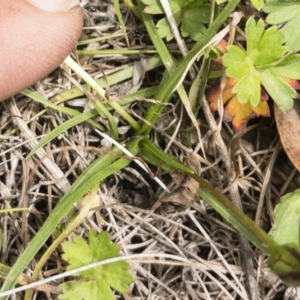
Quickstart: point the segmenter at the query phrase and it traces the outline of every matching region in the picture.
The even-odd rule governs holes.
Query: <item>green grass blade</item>
[[[127,43],[128,46],[129,44],[129,42],[126,28],[122,15],[120,8],[120,5],[119,0],[114,0],[114,8],[119,22],[121,27],[121,29],[123,33]]]
[[[251,219],[245,214],[241,211],[224,195],[213,187],[199,176],[195,174],[189,175],[199,182],[200,186],[198,192],[199,197],[200,197],[212,207],[229,223],[239,232],[243,235],[260,250],[267,255],[270,255],[270,249],[276,245],[275,241],[264,231]]]
[[[158,159],[157,162],[158,162],[157,167],[161,163],[165,164],[166,166],[167,171],[176,170],[174,169],[180,170],[186,173],[194,173],[193,171],[176,160],[171,156],[170,155],[163,152],[154,145],[148,138],[145,138],[141,140],[140,147],[140,151],[139,153],[142,158],[149,162],[153,163],[153,159]]]
[[[70,128],[90,119],[91,118],[99,114],[98,113],[95,109],[92,109],[77,116],[63,123],[57,127],[48,134],[42,139],[40,141],[31,151],[27,156],[26,159],[30,158],[36,151],[51,141]]]
[[[71,114],[77,114],[73,118],[65,122],[57,127],[41,140],[31,151],[26,158],[30,158],[35,152],[67,130],[87,120],[91,125],[93,125],[99,129],[98,123],[88,119],[98,115],[97,110],[93,109],[88,111],[83,113],[75,111],[77,110],[72,110]],[[155,93],[156,87],[152,87],[147,89],[131,94],[124,96],[127,97],[149,97]],[[129,100],[122,100],[118,103],[121,105],[125,105],[136,100],[132,99],[127,99]],[[50,102],[52,108],[59,108],[62,106],[58,106]],[[43,101],[38,101],[46,105],[48,103]],[[107,107],[108,111],[112,109],[112,107]],[[41,96],[37,94],[37,98],[41,98]],[[68,109],[69,114],[70,113],[70,109]],[[24,94],[28,94],[25,91]]]
[[[102,50],[78,50],[76,53],[81,56],[95,56],[95,55],[99,56],[104,55],[102,56],[113,55],[132,55],[151,54],[157,54],[157,50],[148,49],[137,49],[139,50],[133,49],[114,49],[104,50],[100,49]],[[178,53],[178,50],[167,50],[170,52]]]
[[[143,19],[145,25],[153,43],[161,58],[166,68],[168,75],[172,74],[174,70],[177,65],[177,63],[172,57],[163,40],[159,35],[154,23],[151,15],[143,13],[141,15]],[[177,90],[182,102],[189,117],[192,122],[197,130],[198,135],[200,140],[201,135],[199,129],[197,121],[192,111],[190,102],[187,94],[182,84],[179,84]],[[164,80],[163,79],[159,87],[164,87]],[[154,110],[156,110],[157,106],[156,104],[153,104]],[[151,123],[151,120],[148,120],[147,117],[145,119],[146,121]],[[156,94],[155,99],[159,99]],[[140,8],[144,7],[140,4]],[[169,77],[165,76],[167,78]]]
[[[22,90],[22,94],[28,97],[45,106],[72,116],[80,116],[82,113],[74,109],[68,108],[63,106],[57,105],[47,100],[37,93],[31,91],[27,89],[23,91]],[[105,128],[96,122],[92,120],[85,120],[91,125],[98,129],[105,132]],[[96,110],[90,112],[94,114]],[[97,112],[96,115],[98,114]]]
[[[131,0],[124,0],[124,1],[130,9],[136,16],[137,17],[140,19],[141,19],[140,12],[136,6],[135,6]]]
[[[90,86],[101,98],[103,100],[108,103],[113,107],[113,102],[109,102],[106,98],[105,91],[102,87],[98,85],[96,81],[85,71],[69,56],[63,62],[72,70]],[[111,113],[107,110],[103,103],[99,99],[95,97],[94,99],[89,99],[91,104],[92,104],[97,111],[98,111],[99,115],[103,115],[107,118],[110,130],[111,135],[116,141],[118,138],[118,127],[116,122],[114,118]]]

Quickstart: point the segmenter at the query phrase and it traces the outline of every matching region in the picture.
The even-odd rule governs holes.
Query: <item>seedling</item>
[[[92,269],[78,273],[79,278],[76,280],[65,282],[59,286],[63,290],[63,294],[59,296],[59,299],[71,299],[75,300],[88,299],[111,300],[115,299],[112,288],[122,294],[128,292],[129,290],[128,284],[133,283],[133,278],[129,271],[130,265],[127,261],[119,261],[117,262],[111,263]],[[68,261],[69,265],[66,270],[75,269],[89,264],[95,262],[115,257],[117,257],[119,252],[119,245],[111,242],[109,234],[106,232],[102,232],[97,234],[93,231],[89,231],[88,237],[89,241],[88,245],[84,239],[78,236],[74,237],[72,242],[66,242],[62,244],[64,252],[62,256],[64,260]]]
[[[169,1],[174,18],[177,25],[180,26],[182,36],[186,37],[190,36],[193,40],[198,41],[206,30],[204,24],[208,24],[209,22],[211,6],[210,4],[206,3],[202,0],[187,0],[173,0]],[[156,26],[158,30],[160,37],[164,38],[168,41],[173,40],[173,35],[167,19],[164,17],[157,22]],[[144,12],[150,14],[162,14],[164,13],[163,9],[159,0],[145,0],[141,1],[146,5]]]
[[[225,110],[227,119],[233,119],[233,125],[236,129],[240,130],[253,112],[257,116],[269,116],[269,111],[267,101],[268,97],[265,91],[271,96],[278,106],[284,112],[292,108],[293,104],[293,99],[298,95],[295,89],[299,88],[299,83],[295,80],[300,79],[300,56],[296,54],[284,44],[285,40],[285,33],[274,26],[265,30],[264,22],[261,19],[256,22],[252,17],[246,22],[246,50],[234,45],[227,46],[227,51],[223,57],[222,62],[226,69],[226,75],[229,77],[222,95],[223,103],[229,102]],[[220,88],[207,94],[213,110],[217,109],[217,101]]]

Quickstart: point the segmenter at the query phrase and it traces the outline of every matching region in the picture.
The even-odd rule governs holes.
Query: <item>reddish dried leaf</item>
[[[225,52],[226,54],[228,42],[226,40],[222,39],[218,44],[217,47],[217,51],[218,49],[219,54],[218,58],[214,59],[214,62],[221,64],[222,64],[222,59],[223,61],[222,57]]]
[[[276,104],[274,104],[274,110],[277,127],[283,147],[289,158],[297,170],[300,171],[300,104],[299,100],[295,100],[293,108],[285,113],[280,110]]]
[[[228,102],[225,108],[224,120],[228,122],[232,121],[232,126],[237,130],[241,130],[249,118],[254,115],[258,117],[259,116],[270,117],[270,112],[269,107],[267,102],[268,98],[268,94],[262,89],[261,94],[261,101],[255,108],[249,103],[241,104],[237,98],[236,94],[232,93],[232,90],[235,85],[237,80],[233,78],[227,78],[226,84],[222,94],[222,100],[224,105]],[[207,93],[207,97],[210,107],[212,111],[217,111],[218,107],[218,99],[220,95],[220,86],[212,89]]]
[[[217,47],[220,52],[225,53],[227,51],[227,47],[228,43],[226,40],[222,39],[218,44],[218,47]]]
[[[255,107],[251,106],[251,109],[254,114],[258,117],[258,116],[269,117],[270,115],[270,111],[269,106],[267,102],[268,101],[262,101],[257,105],[259,106]]]
[[[209,90],[207,94],[207,99],[209,103],[210,107],[212,111],[217,111],[218,107],[218,99],[220,95],[220,85],[216,87]],[[235,94],[232,93],[232,90],[237,81],[236,79],[231,78],[227,78],[226,83],[224,89],[222,93],[222,100],[223,104],[226,104]]]
[[[293,79],[285,78],[283,78],[290,86],[296,90],[300,89],[300,85],[298,81]]]
[[[245,123],[249,118],[251,116],[251,112],[250,105],[248,104],[241,104],[235,95],[230,101],[227,105],[225,109],[225,118],[229,120],[232,118],[232,126],[237,130],[241,130],[243,127]]]

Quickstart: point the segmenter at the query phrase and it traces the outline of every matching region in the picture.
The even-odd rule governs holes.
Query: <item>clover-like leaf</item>
[[[267,70],[261,73],[261,81],[264,87],[268,93],[273,99],[281,110],[284,112],[292,108],[293,104],[293,100],[297,95],[296,90],[291,87],[284,79],[279,77],[272,73],[272,70]]]
[[[163,14],[164,12],[159,0],[142,0],[142,2],[147,6],[144,9],[144,13],[151,14]]]
[[[209,22],[211,6],[210,4],[203,4],[203,1],[189,0],[183,7],[180,12],[179,19],[181,25],[181,29],[180,27],[181,32],[184,37],[190,36],[193,40],[198,41],[201,37],[204,32],[205,32],[206,28],[203,24],[208,24]]]
[[[159,0],[142,0],[142,1],[146,6],[144,10],[145,13],[152,14],[163,14],[164,12],[164,11],[161,4]],[[182,8],[186,3],[186,0],[171,0],[169,3],[173,14],[175,14],[179,13]],[[202,3],[203,3],[203,0],[198,1]]]
[[[254,71],[250,72],[241,78],[235,86],[234,85],[233,92],[238,95],[238,99],[241,103],[245,104],[249,102],[254,107],[258,105],[260,101],[261,96],[260,77],[259,73]],[[245,86],[247,86],[246,90]]]
[[[120,261],[107,264],[81,272],[76,275],[80,276],[78,280],[71,281],[61,284],[60,287],[63,291],[63,295],[59,295],[59,299],[70,299],[74,300],[89,299],[93,299],[106,300],[115,299],[112,290],[113,289],[120,293],[125,293],[129,290],[128,285],[134,281],[129,270],[130,266],[128,262],[124,261]],[[89,241],[89,246],[81,237],[75,236],[72,242],[66,242],[62,244],[63,250],[64,250],[63,259],[69,262],[68,270],[75,269],[89,264],[95,262],[115,257],[117,257],[119,252],[119,245],[111,243],[109,233],[103,232],[97,234],[93,231],[90,231],[88,235]]]
[[[259,10],[263,7],[264,3],[264,0],[250,0],[253,6],[258,10]]]
[[[194,40],[198,41],[204,32],[205,32],[206,28],[203,24],[209,24],[211,5],[206,3],[202,0],[170,0],[169,2],[173,15],[174,19],[176,23],[180,28],[182,36],[185,37],[190,36]],[[157,22],[156,26],[158,30],[160,37],[164,38],[168,41],[173,38],[173,34],[168,22],[166,18],[162,18]],[[144,10],[145,13],[154,14],[163,14],[163,9],[159,0],[141,0],[146,6]]]
[[[168,22],[166,18],[163,18],[157,22],[156,26],[158,33],[161,38],[166,38],[167,41],[169,41],[173,39],[173,34]]]
[[[246,62],[246,52],[240,48],[236,46],[231,46],[227,47],[227,52],[223,57],[223,64],[226,68],[226,74],[230,77],[240,79],[246,74],[250,71],[251,63],[252,65],[251,59],[249,62],[249,58]]]
[[[228,52],[223,57],[223,64],[226,68],[226,74],[230,77],[237,79],[237,82],[232,91],[236,94],[239,101],[243,104],[250,103],[254,108],[261,102],[261,90],[260,86],[262,85],[268,93],[278,105],[282,111],[287,111],[293,106],[293,99],[297,94],[295,90],[287,81],[287,79],[300,79],[300,57],[296,54],[287,52],[287,47],[284,46],[284,33],[273,26],[264,31],[264,22],[260,19],[257,23],[252,17],[247,22],[246,27],[247,47],[246,51],[236,46],[227,47]]]
[[[300,19],[300,4],[298,0],[284,0],[286,1],[278,0],[270,0],[263,6],[263,11],[269,14],[266,20],[269,24],[275,24],[287,23],[283,26],[282,31],[286,33],[286,39],[285,43],[291,50],[298,51],[300,50],[300,33],[299,29]]]
[[[232,91],[237,94],[238,100],[242,103],[246,103],[250,102],[253,107],[257,106],[260,101],[261,92],[260,83],[260,77],[259,73],[255,69],[252,61],[250,57],[245,55],[247,53],[240,48],[236,46],[230,46],[227,53],[223,56],[223,66],[227,67],[226,72],[229,77],[237,78],[238,80]]]
[[[250,18],[246,25],[247,49],[247,54],[251,57],[253,61],[255,66],[258,67],[270,64],[283,57],[287,50],[287,49],[283,44],[285,40],[285,34],[274,26],[269,28],[264,32],[264,24],[262,18],[256,23],[254,19]]]
[[[299,189],[291,193],[286,194],[280,201],[276,206],[274,212],[274,224],[269,234],[271,235],[278,244],[285,244],[294,243],[299,245],[300,229],[300,189]]]

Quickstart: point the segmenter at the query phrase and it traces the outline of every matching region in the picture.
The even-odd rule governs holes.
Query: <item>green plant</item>
[[[206,30],[205,24],[209,24],[211,7],[210,3],[205,3],[204,0],[173,0],[169,2],[175,22],[180,27],[182,36],[186,37],[190,36],[193,40],[198,41]],[[166,16],[158,21],[156,25],[158,34],[163,38],[169,41],[173,39],[173,34]],[[142,1],[146,6],[143,13],[152,14],[157,14],[161,15],[165,13],[159,0],[144,0]]]
[[[118,170],[129,164],[130,160],[122,158],[117,160],[116,156],[113,156],[109,154],[103,154],[81,174],[61,200],[59,204],[55,208],[35,237],[27,247],[20,257],[17,263],[10,269],[8,274],[6,274],[9,280],[6,280],[2,286],[2,291],[9,290],[19,279],[22,272],[26,266],[32,259],[36,253],[42,246],[57,227],[64,216],[73,210],[73,204],[92,189],[95,185],[108,176],[115,173]],[[138,141],[140,138],[128,141],[127,148],[131,153],[136,154],[138,150]],[[117,149],[111,150],[117,155],[121,155],[121,151]]]
[[[298,29],[300,20],[300,3],[296,0],[281,1],[279,0],[273,0],[267,2],[263,7],[263,11],[269,14],[268,15],[266,21],[270,24],[280,24],[285,23],[281,30],[285,33],[286,40],[285,43],[289,50],[296,51],[300,51],[300,34]]]
[[[287,23],[279,30],[275,26],[265,29],[264,21],[260,19],[256,22],[252,17],[246,22],[246,50],[234,45],[227,46],[226,52],[222,58],[222,62],[226,69],[227,78],[224,90],[219,89],[211,90],[208,96],[212,109],[217,110],[217,102],[220,94],[224,104],[229,101],[225,110],[225,114],[229,115],[229,119],[233,121],[233,126],[239,131],[253,112],[257,115],[269,115],[267,102],[268,96],[264,93],[264,89],[270,95],[280,109],[285,112],[293,107],[293,100],[297,95],[296,90],[300,86],[296,80],[300,79],[300,56],[296,53],[300,48],[297,32],[297,25],[300,9],[298,1],[283,1],[271,0],[262,9],[269,14],[266,19],[269,24]],[[278,274],[283,281],[292,285],[299,285],[300,264],[299,229],[299,189],[295,192],[285,195],[275,209],[274,216],[274,224],[269,234],[273,240],[266,241],[265,245],[269,244],[267,251],[269,258],[268,264],[274,272]],[[245,231],[243,234],[251,241],[251,237]],[[226,213],[218,211],[225,217]],[[236,228],[241,232],[245,230]],[[258,232],[254,236],[259,236]],[[254,244],[258,245],[252,240]]]
[[[297,94],[295,90],[287,83],[285,79],[300,79],[300,57],[292,52],[288,47],[284,46],[285,36],[284,32],[275,27],[271,27],[266,30],[263,20],[256,21],[251,17],[246,24],[246,32],[247,50],[245,51],[239,47],[233,45],[227,47],[227,52],[223,58],[223,64],[226,68],[227,77],[236,78],[237,82],[232,90],[237,96],[240,103],[249,103],[255,107],[259,104],[261,97],[261,84],[268,93],[283,111],[289,110],[293,104],[293,99]]]
[[[162,19],[155,26],[151,14],[162,14],[163,10],[158,1],[152,0],[138,1],[138,7],[131,7],[145,24],[154,46],[161,59],[156,59],[157,65],[165,64],[166,70],[161,83],[153,89],[139,91],[141,96],[155,98],[144,115],[144,123],[138,123],[122,106],[135,100],[127,99],[114,103],[107,98],[104,90],[81,70],[73,68],[79,76],[83,77],[105,102],[93,103],[94,109],[84,113],[54,104],[29,91],[23,92],[48,107],[71,115],[75,117],[56,128],[35,147],[30,155],[69,128],[85,121],[89,122],[94,128],[105,130],[103,126],[90,119],[98,114],[108,119],[108,128],[115,139],[119,137],[117,124],[111,112],[115,109],[139,136],[122,142],[134,155],[138,155],[150,163],[167,171],[178,169],[195,179],[199,184],[199,196],[212,206],[235,228],[244,235],[257,247],[269,257],[269,265],[286,282],[295,285],[299,284],[298,276],[300,268],[297,224],[298,192],[293,193],[287,205],[278,206],[275,212],[275,225],[269,235],[238,209],[221,193],[187,167],[154,146],[147,136],[163,111],[166,103],[171,99],[173,92],[177,90],[189,114],[193,117],[193,112],[189,110],[187,93],[182,83],[191,65],[205,55],[206,50],[220,41],[214,37],[240,1],[234,0],[229,2],[206,29],[203,24],[210,22],[211,5],[200,1],[192,1],[174,0],[169,2],[177,25],[181,26],[181,32],[184,37],[189,36],[197,41],[186,57],[179,61],[174,60],[161,38],[172,39],[172,33],[166,19]],[[262,20],[249,19],[246,25],[246,50],[235,45],[229,46],[223,60],[227,75],[233,79],[227,91],[234,100],[230,113],[238,117],[236,123],[241,126],[249,116],[249,109],[245,115],[243,111],[246,105],[252,112],[256,110],[261,114],[266,113],[266,98],[262,86],[283,110],[289,110],[297,93],[286,80],[300,78],[300,57],[295,52],[300,47],[289,38],[291,34],[290,27],[298,17],[296,13],[287,17],[290,10],[299,11],[297,2],[289,1],[283,5],[280,1],[270,1],[263,9],[270,14],[267,20],[274,24],[288,22],[282,30],[272,27],[266,29]],[[131,161],[119,149],[113,148],[110,153],[101,154],[76,180],[70,189],[63,197],[42,227],[11,269],[3,268],[6,278],[1,290],[6,291],[18,281],[24,269],[49,237],[54,232],[61,221],[73,208],[73,204],[102,180],[127,166]],[[121,293],[127,292],[128,284],[132,282],[128,263],[124,262],[79,273],[77,281],[65,283],[61,286],[65,293],[60,299],[76,299],[82,297],[82,291],[91,298],[104,299],[113,299],[111,287]],[[119,247],[111,243],[109,236],[105,232],[98,235],[89,231],[89,244],[79,237],[74,237],[73,241],[64,243],[64,259],[70,262],[69,270],[89,263],[118,255]],[[285,230],[295,229],[291,240],[280,240]],[[294,210],[292,223],[285,223],[290,207]],[[259,9],[263,6],[263,0],[252,0],[253,5]],[[204,18],[195,24],[195,15],[204,13]],[[76,97],[63,93],[59,99]],[[82,94],[79,90],[72,90],[77,96]],[[122,277],[115,277],[116,269]],[[108,76],[109,83],[114,79]],[[133,67],[129,71],[132,77]],[[105,86],[103,79],[100,85]],[[89,52],[81,52],[83,56]]]
[[[128,284],[132,283],[133,279],[129,271],[130,266],[128,262],[124,261],[119,261],[114,263],[110,263],[102,266],[78,273],[77,276],[79,276],[77,280],[67,281],[59,286],[63,290],[63,294],[59,296],[59,299],[71,299],[75,300],[88,299],[111,300],[115,299],[114,295],[111,289],[112,288],[122,294],[128,292],[129,290]],[[83,238],[76,236],[73,237],[73,241],[69,242],[64,242],[62,245],[64,253],[61,257],[69,263],[67,270],[70,270],[82,267],[94,262],[100,261],[118,256],[119,250],[119,245],[111,243],[110,237],[107,232],[102,232],[98,234],[91,230],[88,235],[89,243],[88,245]]]
[[[293,107],[293,100],[297,95],[295,88],[300,88],[296,80],[300,78],[300,56],[284,44],[286,37],[284,30],[279,30],[274,26],[265,30],[264,22],[261,19],[256,22],[252,17],[246,22],[246,40],[247,46],[246,50],[234,45],[228,46],[226,52],[222,58],[222,62],[226,69],[226,74],[229,78],[222,94],[223,103],[229,102],[225,110],[228,119],[233,119],[233,126],[237,129],[241,129],[253,111],[256,116],[262,115],[269,116],[269,111],[267,101],[268,97],[264,91],[268,93],[276,103],[281,110],[285,112]],[[213,111],[217,109],[217,103],[220,93],[220,89],[210,90],[208,96]]]

